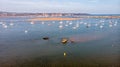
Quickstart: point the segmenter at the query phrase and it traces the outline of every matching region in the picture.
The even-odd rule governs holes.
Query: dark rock
[[[44,37],[43,40],[49,40],[49,37]]]

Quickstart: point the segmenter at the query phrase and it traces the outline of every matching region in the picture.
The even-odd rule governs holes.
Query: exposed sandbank
[[[34,21],[57,21],[70,20],[79,20],[83,18],[34,18],[29,20]]]

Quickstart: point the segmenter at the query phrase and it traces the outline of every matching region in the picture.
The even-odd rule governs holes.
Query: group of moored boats
[[[62,44],[66,44],[70,42],[70,43],[74,43],[76,41],[72,40],[68,39],[70,38],[62,38],[61,41]],[[49,40],[51,38],[47,37],[43,37],[43,40]]]

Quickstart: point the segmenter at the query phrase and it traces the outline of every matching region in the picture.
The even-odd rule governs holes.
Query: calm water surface
[[[69,67],[116,67],[120,67],[120,19],[95,19],[95,18],[79,20],[69,21],[38,21],[34,22],[26,21],[30,18],[0,18],[0,67]],[[72,44],[70,41],[66,44],[62,44],[61,41],[62,38],[67,38],[74,41]],[[44,37],[49,37],[49,40],[43,40]]]

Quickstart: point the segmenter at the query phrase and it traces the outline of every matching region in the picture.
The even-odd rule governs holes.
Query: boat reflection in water
[[[119,55],[120,47],[120,23],[120,19],[116,18],[111,19],[97,18],[99,19],[94,18],[90,18],[78,20],[50,21],[34,21],[30,22],[26,21],[22,22],[15,22],[14,19],[21,20],[21,18],[20,19],[16,18],[4,18],[6,19],[0,18],[0,63],[0,67],[120,67],[120,53]],[[13,21],[9,23],[9,22],[5,20],[13,20]],[[22,20],[25,20],[25,18],[23,19],[22,17]]]

